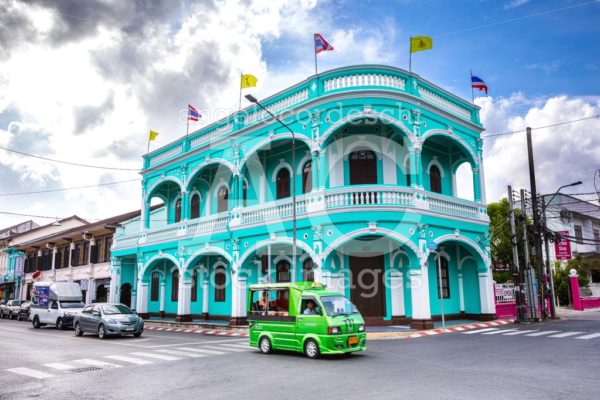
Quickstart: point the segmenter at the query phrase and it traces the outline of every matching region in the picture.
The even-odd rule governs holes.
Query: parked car
[[[35,329],[48,324],[55,325],[59,330],[73,325],[75,315],[81,311],[84,307],[82,300],[82,293],[79,284],[71,282],[36,282],[33,286],[33,292],[32,304],[30,310],[30,318]]]
[[[4,312],[5,306],[6,308],[7,300],[0,300],[0,318],[3,318]]]
[[[76,336],[81,336],[85,333],[96,333],[101,340],[110,335],[116,335],[131,334],[135,337],[140,337],[144,328],[144,324],[142,319],[126,305],[115,303],[97,303],[86,306],[75,318],[74,327]]]
[[[22,301],[21,305],[17,314],[17,320],[19,321],[23,320],[27,321],[29,319],[31,302],[27,301]]]
[[[22,301],[18,300],[9,300],[2,308],[0,312],[1,313],[0,317],[3,318],[7,317],[7,318],[11,319],[16,318]]]

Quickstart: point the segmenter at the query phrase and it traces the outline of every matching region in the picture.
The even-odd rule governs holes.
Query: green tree
[[[594,261],[582,259],[581,256],[577,256],[576,258],[568,261],[565,268],[560,268],[560,262],[557,262],[554,275],[554,287],[557,298],[560,305],[565,306],[570,304],[570,280],[569,276],[571,268],[577,270],[579,284],[580,288],[589,287],[588,271],[594,266]]]
[[[494,280],[500,284],[509,280],[513,280],[513,259],[512,252],[511,231],[509,217],[509,204],[507,199],[504,198],[498,202],[493,202],[488,204],[488,215],[490,219],[490,245],[491,249],[492,265],[509,265],[512,271],[504,272],[494,272]],[[524,248],[522,242],[523,233],[520,216],[521,216],[521,210],[515,207],[515,218],[517,239],[520,265],[522,270],[524,267]]]

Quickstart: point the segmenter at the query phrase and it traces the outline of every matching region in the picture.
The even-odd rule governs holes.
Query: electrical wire
[[[41,159],[46,161],[58,163],[74,166],[89,168],[108,170],[131,171],[140,172],[140,169],[126,168],[93,165],[73,162],[55,159],[50,158],[32,154],[0,146],[0,149],[4,150],[8,152],[12,152],[21,155],[38,159]]]
[[[139,182],[139,179],[129,179],[131,180],[116,181],[93,185],[82,186],[66,188],[35,191],[26,192],[4,193],[0,193],[0,197],[7,196],[14,196],[35,194],[48,193],[59,192],[64,191],[75,190],[99,187],[113,185],[131,182]]]
[[[596,115],[588,117],[572,120],[562,122],[544,126],[536,127],[532,127],[531,130],[536,130],[554,127],[573,123],[587,120],[594,119],[600,116],[600,114],[596,114]],[[482,136],[484,138],[502,136],[506,135],[510,135],[518,133],[526,132],[526,128],[521,130],[490,134],[486,134]]]

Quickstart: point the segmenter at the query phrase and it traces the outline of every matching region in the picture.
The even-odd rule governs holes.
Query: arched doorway
[[[120,303],[129,306],[127,307],[131,307],[131,291],[132,287],[130,283],[125,283],[121,286],[120,291]]]
[[[370,150],[360,150],[351,152],[349,159],[349,165],[350,183],[351,185],[370,184],[377,184],[377,158],[375,152]]]
[[[96,287],[96,292],[95,296],[96,302],[106,302],[107,300],[107,295],[108,293],[104,283],[103,283]]]

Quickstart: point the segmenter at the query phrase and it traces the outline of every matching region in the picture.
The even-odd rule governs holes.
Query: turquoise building
[[[289,130],[255,105],[242,110],[144,156],[141,217],[124,224],[116,236],[112,254],[111,300],[131,304],[143,316],[175,317],[178,321],[226,319],[235,324],[245,321],[248,285],[260,282],[319,281],[346,294],[357,305],[370,324],[410,323],[414,328],[427,328],[440,317],[442,300],[447,318],[493,319],[495,312],[489,245],[489,221],[486,213],[479,108],[412,73],[390,66],[364,65],[336,69],[314,76],[260,102],[289,126]],[[473,180],[473,199],[457,198],[456,170],[466,163]],[[293,247],[293,189],[296,193],[296,251]]]

